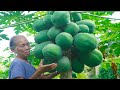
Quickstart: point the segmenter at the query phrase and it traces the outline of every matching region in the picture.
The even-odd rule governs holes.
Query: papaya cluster
[[[34,53],[35,57],[39,59],[43,59],[44,63],[44,64],[57,63],[57,66],[55,70],[56,70],[59,72],[66,72],[72,69],[75,73],[80,73],[84,70],[84,66],[86,65],[90,67],[94,67],[98,65],[102,62],[103,56],[101,52],[97,49],[98,45],[98,42],[96,38],[93,33],[95,30],[96,25],[95,24],[92,20],[84,19],[82,18],[82,14],[75,11],[69,12],[71,11],[48,11],[46,15],[43,18],[36,20],[33,24],[34,31],[35,29],[37,33],[34,38],[36,44],[34,49]]]

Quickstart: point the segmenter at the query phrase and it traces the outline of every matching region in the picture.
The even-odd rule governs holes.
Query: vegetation
[[[80,12],[82,19],[92,20],[95,24],[96,27],[93,26],[94,30],[91,29],[90,33],[93,33],[99,43],[98,44],[98,50],[100,50],[101,51],[103,56],[103,60],[102,64],[99,65],[100,68],[95,69],[85,66],[84,70],[80,73],[77,73],[77,79],[89,78],[108,79],[119,78],[120,74],[120,70],[119,66],[120,62],[120,56],[119,58],[120,52],[120,46],[119,48],[120,42],[120,35],[119,37],[120,30],[119,32],[120,23],[111,23],[111,20],[114,20],[104,17],[105,16],[109,16],[113,14],[115,12],[113,11],[88,11],[84,12]],[[25,16],[24,11],[6,11],[4,12],[0,12],[0,24],[1,22],[0,28],[0,38],[1,42],[4,41],[9,41],[10,37],[9,39],[8,35],[3,33],[4,32],[4,28],[13,27],[14,27],[14,30],[15,34],[19,34],[23,32],[28,32],[28,35],[30,35],[34,37],[38,32],[40,29],[36,31],[35,30],[33,27],[33,23],[37,20],[40,19],[44,19],[45,15],[50,14],[48,15],[53,15],[54,13],[55,12],[40,11],[30,14],[29,14],[30,12],[29,11],[27,16],[26,14]],[[10,52],[8,47],[6,47],[3,52],[9,52],[9,56],[6,57],[0,56],[0,66],[4,67],[0,69],[0,78],[2,79],[6,79],[8,78],[8,74],[9,68],[11,62],[14,57],[15,56],[11,53]],[[40,61],[39,59],[35,57],[34,52],[35,42],[30,42],[32,48],[31,50],[31,54],[28,59],[29,59],[32,64],[36,67],[37,67]],[[64,26],[66,22],[69,22],[69,20],[67,17],[63,24],[56,22],[55,18],[53,17],[52,16],[54,24],[54,25],[58,26],[59,25]],[[74,19],[74,22],[78,22],[79,19],[80,21],[80,18],[76,19]],[[109,71],[110,72],[111,72],[109,76],[105,74]],[[56,76],[55,78],[60,78],[60,76]],[[87,27],[84,26],[84,29],[85,27],[87,32]],[[90,77],[88,75],[88,74],[93,75]],[[102,74],[102,69],[105,72],[103,73]],[[92,69],[94,72],[91,73]],[[52,25],[48,27],[50,28]],[[68,16],[68,14],[65,15]],[[73,20],[72,17],[71,20]],[[44,20],[43,20],[44,22],[46,21]],[[49,23],[51,22],[46,22]],[[6,68],[5,70],[3,69]],[[89,25],[88,27],[90,27]],[[62,19],[61,20],[62,22]],[[97,73],[98,72],[100,73]]]

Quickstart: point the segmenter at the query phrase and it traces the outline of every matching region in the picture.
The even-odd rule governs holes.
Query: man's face
[[[30,55],[30,46],[28,40],[23,36],[19,36],[21,37],[17,37],[15,41],[16,46],[15,51],[18,56],[22,57],[26,57]]]

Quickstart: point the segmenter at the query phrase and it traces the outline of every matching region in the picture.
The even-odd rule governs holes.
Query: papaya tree
[[[66,60],[67,65],[62,69],[63,68],[56,68],[61,74],[60,78],[72,78],[72,67],[77,73],[78,78],[80,78],[80,73],[84,72],[83,66],[89,65],[86,60],[87,60],[86,56],[91,57],[87,54],[89,53],[92,52],[91,55],[97,55],[96,51],[93,51],[97,49],[101,52],[102,52],[103,58],[103,62],[107,58],[113,58],[114,62],[115,63],[117,63],[117,60],[114,60],[115,57],[119,57],[120,52],[119,49],[119,39],[120,41],[119,31],[120,23],[111,23],[111,18],[107,18],[103,16],[108,16],[113,14],[115,12],[111,11],[70,11],[66,13],[64,11],[63,13],[57,12],[54,14],[55,11],[36,11],[35,13],[29,14],[30,13],[29,11],[27,15],[22,11],[3,11],[5,12],[0,12],[0,24],[1,22],[0,28],[0,32],[1,32],[0,36],[0,40],[9,40],[7,34],[2,34],[5,28],[12,27],[14,27],[14,31],[16,34],[20,34],[22,32],[27,32],[35,38],[35,41],[30,43],[32,47],[31,51],[31,55],[28,57],[32,64],[37,66],[42,58],[36,58],[40,56],[39,55],[35,55],[35,48],[39,47],[40,51],[44,46],[44,49],[39,53],[44,53],[43,57],[48,58],[43,60],[46,62],[44,63],[58,62],[57,59]],[[97,46],[93,41],[89,41],[89,39],[84,39],[90,42],[89,43],[88,45],[90,44],[95,47],[86,48],[84,43],[82,43],[83,44],[80,49],[78,44],[82,45],[81,44],[81,42],[76,42],[87,36],[89,38],[97,40]],[[47,41],[50,41],[51,45],[55,44],[57,50],[51,48],[51,50],[45,51],[45,47],[52,47],[52,46],[41,44]],[[50,53],[54,53],[53,57],[51,56],[51,58],[56,57],[55,54],[58,55],[58,58],[54,60],[50,62],[46,61],[50,58]],[[78,71],[74,67],[79,67],[71,63],[73,62],[73,63],[78,62],[82,65],[78,66],[82,68],[78,68]],[[7,58],[8,60],[12,58],[14,54],[10,54],[10,57]],[[90,23],[86,22],[86,19],[90,21]],[[48,56],[47,56],[46,52],[50,52]],[[96,69],[93,70],[93,71],[95,75]],[[78,33],[82,33],[82,35],[77,35]],[[80,63],[85,63],[86,62],[87,63],[84,65]],[[60,52],[57,54],[56,50]],[[39,42],[39,40],[42,41],[43,39],[43,42]],[[65,73],[60,71],[64,71],[65,68]],[[75,58],[79,58],[79,62],[77,59]],[[75,40],[75,37],[79,37],[77,38]],[[87,53],[85,55],[85,50]],[[64,18],[62,17],[59,16],[64,16]],[[85,61],[83,62],[83,58]],[[61,55],[59,53],[63,54],[60,56]],[[40,23],[39,24],[39,25],[36,24]],[[64,56],[63,58],[61,56]],[[43,31],[46,30],[48,31]],[[65,32],[67,33],[62,33]],[[40,38],[39,36],[40,33]],[[6,51],[8,50],[7,48]],[[72,54],[74,53],[75,55]],[[75,57],[78,56],[80,57]],[[59,62],[60,63],[63,61]],[[88,52],[87,51],[88,48]]]
[[[44,59],[44,64],[57,63],[56,71],[60,72],[60,78],[63,79],[72,79],[72,71],[77,72],[75,73],[80,73],[84,70],[84,66],[87,65],[89,67],[94,67],[98,65],[102,62],[103,58],[103,56],[100,50],[96,49],[98,48],[98,42],[94,34],[93,33],[95,30],[96,25],[95,24],[92,20],[88,19],[83,19],[81,14],[77,12],[61,11],[55,11],[51,13],[51,11],[49,11],[43,18],[36,20],[33,24],[34,31],[35,29],[37,33],[35,36],[35,44],[36,42],[35,51],[35,56],[38,58]]]

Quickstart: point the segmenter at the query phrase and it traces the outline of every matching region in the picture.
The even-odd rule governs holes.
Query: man
[[[10,41],[10,47],[11,51],[15,53],[15,55],[16,55],[14,60],[12,62],[10,68],[9,75],[9,79],[49,79],[54,77],[59,74],[56,72],[54,72],[50,74],[46,75],[44,75],[44,73],[50,70],[52,70],[56,68],[57,64],[55,63],[49,64],[47,65],[43,65],[43,63],[42,59],[39,65],[38,69],[36,69],[28,62],[27,58],[30,54],[30,46],[28,41],[25,36],[21,35],[15,35],[17,36],[13,36]]]

